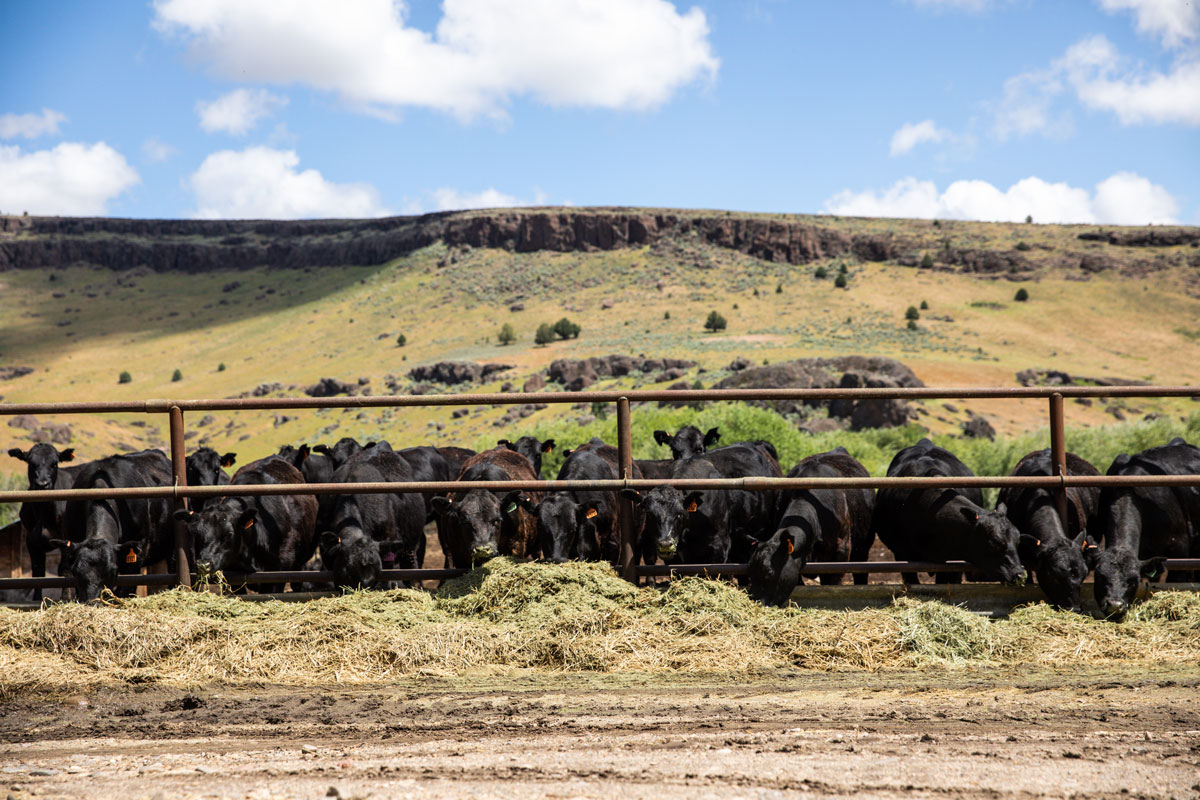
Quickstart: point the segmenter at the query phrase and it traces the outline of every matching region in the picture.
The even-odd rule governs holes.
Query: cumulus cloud
[[[493,188],[474,193],[465,193],[452,188],[441,187],[432,192],[435,205],[437,211],[511,207],[526,205],[520,200],[514,196],[503,193]]]
[[[148,161],[155,162],[161,162],[165,161],[174,155],[178,151],[174,147],[160,140],[156,137],[149,137],[143,143],[142,148],[143,154]]]
[[[1136,26],[1139,32],[1160,38],[1164,46],[1171,48],[1179,47],[1189,41],[1195,40],[1200,32],[1200,6],[1193,0],[1099,0],[1102,8],[1110,13],[1125,11],[1133,11],[1136,19]]]
[[[210,154],[186,181],[195,197],[196,207],[193,216],[206,219],[231,218],[259,218],[282,219],[311,218],[355,218],[385,216],[391,212],[381,204],[378,190],[366,183],[337,183],[329,181],[316,169],[297,170],[299,159],[295,151],[255,146],[240,151],[224,150]]]
[[[295,0],[286,4],[232,0],[155,0],[155,27],[188,40],[192,55],[218,75],[235,80],[279,84],[296,83],[336,94],[353,107],[382,114],[407,106],[430,108],[469,118],[479,115],[502,116],[511,97],[527,95],[549,105],[644,110],[661,105],[678,89],[702,77],[714,77],[720,65],[712,50],[706,14],[695,6],[682,14],[667,0],[559,0],[534,4],[523,0],[444,0],[442,17],[432,33],[408,25],[406,4],[397,0],[357,0],[333,4],[322,0]]]
[[[272,94],[264,89],[251,89],[241,88],[232,91],[210,102],[198,101],[196,107],[201,127],[208,133],[223,132],[238,136],[246,134],[257,125],[259,121],[288,104],[288,98]]]
[[[40,114],[31,113],[19,114],[10,113],[0,114],[0,139],[8,139],[20,137],[27,138],[37,138],[44,135],[57,134],[61,123],[65,122],[67,118],[64,114],[44,107]]]
[[[0,208],[9,214],[27,211],[32,214],[73,216],[104,215],[109,202],[140,181],[140,177],[121,154],[103,142],[88,144],[67,142],[48,150],[24,152],[18,146],[0,146]]]
[[[1018,222],[1030,214],[1036,222],[1051,223],[1163,224],[1176,222],[1180,206],[1166,189],[1134,173],[1119,172],[1098,184],[1093,192],[1063,183],[1051,183],[1036,177],[1022,179],[1004,191],[983,180],[956,180],[940,193],[934,182],[908,177],[882,190],[842,191],[825,202],[825,210],[829,213],[848,216],[934,218]]]
[[[939,143],[950,137],[949,132],[937,127],[933,120],[925,120],[918,123],[906,123],[893,134],[890,146],[890,155],[895,156],[907,153],[920,144],[928,142]]]

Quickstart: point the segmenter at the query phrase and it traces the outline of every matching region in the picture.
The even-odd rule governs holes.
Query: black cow
[[[335,469],[332,459],[324,454],[311,451],[308,444],[303,444],[298,448],[287,444],[280,448],[278,455],[300,471],[306,483],[332,483]],[[318,507],[316,530],[327,530],[332,526],[333,495],[320,493],[317,497]]]
[[[1141,578],[1154,579],[1163,573],[1165,558],[1186,558],[1200,556],[1200,487],[1107,487],[1101,492],[1100,515],[1105,547],[1103,551],[1092,553],[1096,602],[1106,617],[1119,620],[1124,617],[1135,596]],[[1114,461],[1106,474],[1127,476],[1200,474],[1200,449],[1176,437],[1164,446],[1148,449],[1134,456],[1121,454]],[[1167,576],[1171,582],[1191,580],[1191,572],[1175,570]]]
[[[507,492],[502,494],[482,489],[453,492],[449,497],[435,497],[432,502],[439,519],[439,530],[444,532],[443,546],[451,565],[457,568],[472,568],[497,555],[533,557],[537,554],[537,522],[525,506],[541,502],[541,492]],[[504,481],[537,479],[531,463],[526,457],[503,447],[498,447],[469,458],[456,480],[461,481]]]
[[[631,489],[623,489],[621,494],[635,503],[646,516],[639,549],[643,564],[654,564],[660,558],[666,563],[728,563],[731,547],[728,492],[721,490],[683,491],[671,486],[658,486],[644,494]],[[708,479],[724,477],[705,456],[699,456],[676,461],[671,478]]]
[[[204,572],[245,573],[301,569],[313,553],[317,503],[314,495],[242,496],[231,495],[198,511],[177,511],[174,516],[187,524],[196,566]],[[305,484],[300,471],[276,455],[242,466],[231,479],[230,492],[236,492],[238,486],[260,484]],[[282,584],[261,584],[258,590],[265,593],[282,591]]]
[[[186,478],[189,486],[210,486],[229,485],[230,477],[222,468],[232,466],[236,460],[236,453],[228,452],[222,455],[209,447],[203,447],[186,457]],[[201,508],[214,498],[194,498],[190,501],[192,507],[196,509]]]
[[[550,493],[539,503],[525,506],[537,517],[538,545],[543,559],[557,563],[570,559],[605,560],[616,565],[620,556],[620,529],[617,511],[617,496],[616,491],[574,490]],[[619,474],[617,449],[600,443],[586,445],[569,453],[557,476],[556,480],[616,480]],[[640,534],[640,512],[635,517],[635,530]],[[632,477],[641,478],[635,465]]]
[[[26,547],[30,557],[32,577],[45,577],[46,553],[54,549],[51,540],[61,537],[61,525],[66,506],[65,500],[50,502],[27,502],[22,504],[19,510],[19,518],[25,534]],[[12,447],[7,454],[27,463],[28,490],[58,490],[71,488],[82,464],[63,468],[60,464],[74,460],[74,448],[68,448],[61,451],[46,443],[37,443],[27,451]],[[33,590],[34,601],[41,601],[43,594],[41,588]]]
[[[335,575],[337,586],[371,588],[377,586],[379,569],[413,569],[423,567],[425,544],[424,526],[426,515],[424,502],[420,494],[410,493],[371,494],[340,494],[335,497],[332,528],[320,533],[321,560]],[[363,483],[397,483],[414,481],[414,474],[409,462],[388,447],[374,447],[365,449],[335,472],[333,482],[346,484]]]
[[[1003,505],[991,512],[984,508],[982,494],[978,488],[918,489],[885,488],[878,491],[872,526],[883,543],[901,560],[936,561],[965,560],[982,570],[986,579],[998,579],[1006,583],[1023,583],[1026,576],[1018,555],[1019,532],[1007,517]],[[922,438],[917,444],[901,450],[888,467],[887,477],[970,477],[974,474],[951,453]],[[961,573],[937,573],[937,583],[956,583],[961,581]],[[903,573],[907,583],[918,583],[917,573]]]
[[[1005,487],[1000,491],[997,506],[1006,508],[1006,515],[1021,533],[1019,550],[1024,566],[1031,573],[1051,604],[1059,608],[1081,611],[1080,588],[1089,571],[1086,555],[1089,548],[1096,547],[1088,541],[1086,529],[1091,526],[1098,510],[1100,490],[1096,487],[1071,487],[1067,488],[1068,508],[1068,527],[1064,529],[1058,513],[1054,493],[1047,488]],[[1026,454],[1012,471],[1013,476],[1054,476],[1050,449],[1044,449]],[[1093,465],[1073,453],[1066,453],[1068,475],[1100,475]]]
[[[660,445],[665,445],[670,448],[673,460],[679,460],[703,454],[720,439],[719,429],[715,427],[703,434],[694,426],[688,425],[683,427],[673,436],[662,430],[653,431],[654,440]]]
[[[866,561],[874,539],[871,525],[876,495],[872,489],[801,489],[784,491],[782,500],[785,505],[775,533],[768,540],[752,545],[749,561],[749,595],[763,605],[786,606],[794,588],[801,580],[801,571],[808,561]],[[844,449],[840,447],[832,451],[813,455],[801,460],[788,474],[787,478],[868,478],[868,471]],[[841,582],[842,574],[820,575],[822,585],[835,585]],[[868,575],[856,572],[854,579],[855,584],[866,584]]]
[[[497,445],[525,456],[530,462],[538,479],[542,479],[541,466],[543,453],[552,452],[555,446],[555,440],[549,439],[543,442],[531,436],[522,436],[515,443],[505,439],[498,440]]]
[[[339,468],[362,450],[364,446],[351,437],[342,437],[332,448],[320,443],[312,447],[312,451],[328,457],[334,470]]]
[[[450,446],[436,448],[445,460],[447,464],[449,472],[452,478],[456,477],[462,470],[465,464],[469,459],[477,454],[476,451],[466,448]]]
[[[175,559],[169,500],[163,499],[104,499],[67,501],[61,526],[66,538],[50,542],[61,550],[60,573],[72,575],[75,579],[78,600],[86,602],[96,599],[104,588],[114,589],[117,574],[138,574],[142,564],[165,560],[173,566]],[[134,488],[172,485],[174,481],[170,461],[161,450],[145,450],[136,453],[110,456],[80,466],[72,485],[73,489]]]

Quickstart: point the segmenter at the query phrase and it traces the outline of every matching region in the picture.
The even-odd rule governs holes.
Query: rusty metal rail
[[[822,488],[1039,487],[1054,490],[1059,513],[1066,520],[1066,489],[1073,486],[1200,486],[1200,475],[1150,476],[1072,476],[1066,474],[1064,397],[1200,397],[1200,386],[1068,386],[1003,388],[918,388],[659,390],[336,397],[332,398],[255,398],[44,403],[0,403],[0,414],[157,413],[168,414],[174,486],[137,488],[0,492],[0,502],[39,502],[68,499],[113,498],[171,498],[176,508],[186,508],[188,498],[305,494],[447,492],[480,489],[495,491],[528,491],[649,489],[662,484],[685,489],[741,489],[755,491]],[[409,482],[346,484],[307,484],[188,487],[184,460],[184,413],[188,411],[233,411],[340,408],[382,408],[582,402],[616,403],[620,480],[600,481]],[[752,478],[693,480],[673,479],[655,480],[633,479],[631,403],[659,401],[826,401],[834,399],[986,399],[1040,399],[1049,400],[1050,446],[1056,475],[1048,477],[980,476],[968,478],[846,478],[824,479]],[[621,523],[620,569],[631,581],[640,575],[677,574],[744,575],[745,565],[636,566],[634,557],[631,502],[621,497],[618,512]],[[121,576],[117,585],[190,584],[186,525],[175,524],[176,575]],[[864,562],[832,565],[828,571],[964,571],[962,566]],[[67,585],[62,578],[0,579],[0,588]],[[389,571],[389,580],[449,578],[445,570]],[[244,578],[246,582],[289,582],[291,573],[259,573]],[[306,573],[296,581],[319,581],[318,573]],[[810,571],[825,565],[809,564],[805,574],[822,574]],[[401,571],[408,577],[391,577]]]

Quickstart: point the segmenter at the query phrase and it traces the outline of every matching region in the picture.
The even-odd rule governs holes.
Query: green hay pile
[[[874,670],[943,665],[1077,665],[1109,662],[1194,663],[1200,658],[1200,596],[1164,591],[1139,606],[1119,625],[1034,605],[1017,610],[1008,620],[990,621],[955,606],[901,599],[889,607],[850,612],[761,608],[732,584],[697,578],[682,578],[663,590],[633,587],[602,564],[543,565],[496,559],[477,571],[448,583],[435,594],[407,590],[356,593],[304,603],[246,602],[214,594],[174,591],[97,606],[62,604],[31,613],[0,609],[0,697],[30,690],[71,690],[122,682],[155,682],[181,686],[262,681],[284,684],[370,684],[420,675],[453,676],[480,669],[534,669],[543,671],[749,673],[781,669]]]

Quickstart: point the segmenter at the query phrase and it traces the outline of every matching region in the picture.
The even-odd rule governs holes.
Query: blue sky
[[[0,212],[145,217],[358,217],[504,205],[626,205],[865,215],[1115,223],[1200,222],[1200,10],[1192,0],[887,0],[831,3],[778,0],[448,0],[444,2],[185,0],[89,3],[0,1]]]

